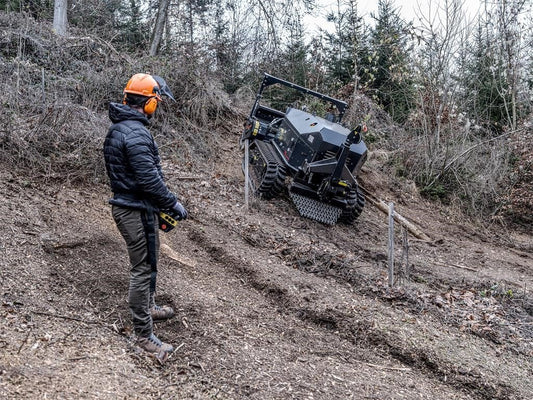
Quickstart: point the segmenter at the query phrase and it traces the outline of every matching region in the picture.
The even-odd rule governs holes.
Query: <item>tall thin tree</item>
[[[160,0],[158,8],[157,16],[154,28],[149,52],[150,56],[154,56],[158,54],[162,38],[169,6],[170,0]]]
[[[67,32],[67,14],[68,0],[55,0],[54,5],[54,13],[53,28],[55,33],[60,36],[66,36]]]

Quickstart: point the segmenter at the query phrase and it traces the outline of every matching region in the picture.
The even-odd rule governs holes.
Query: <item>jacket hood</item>
[[[151,123],[146,116],[139,112],[131,108],[130,106],[118,103],[109,103],[109,118],[113,123],[117,123],[126,120],[135,120],[139,121],[145,125],[149,125]]]

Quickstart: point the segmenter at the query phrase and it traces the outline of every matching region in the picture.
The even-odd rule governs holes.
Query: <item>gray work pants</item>
[[[118,228],[126,243],[130,261],[129,305],[131,312],[135,333],[141,337],[149,337],[152,332],[152,320],[149,308],[150,296],[155,289],[159,248],[158,220],[156,214],[149,215],[147,211],[125,208],[113,205],[112,214]]]

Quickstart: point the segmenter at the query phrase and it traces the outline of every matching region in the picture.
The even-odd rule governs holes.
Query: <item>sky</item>
[[[393,4],[400,14],[407,22],[411,21],[416,25],[421,12],[427,17],[431,6],[432,15],[439,5],[439,3],[441,8],[444,0],[394,0]],[[336,8],[337,0],[317,0],[318,5],[314,16],[307,16],[304,20],[308,31],[318,30],[319,27],[326,29],[328,24],[325,18],[329,11]],[[372,20],[370,16],[371,13],[377,14],[378,8],[378,0],[359,0],[357,3],[360,14],[364,16],[367,23],[371,23]],[[467,14],[471,17],[475,15],[480,7],[482,0],[463,0],[463,8]]]
[[[417,14],[420,14],[420,11],[427,13],[431,6],[434,11],[441,3],[441,8],[444,1],[434,0],[394,0],[395,5],[404,19],[408,21],[417,19]],[[362,13],[368,13],[373,12],[377,14],[377,1],[359,1],[358,6]],[[481,4],[481,0],[463,0],[463,7],[465,11],[470,14],[475,14]]]

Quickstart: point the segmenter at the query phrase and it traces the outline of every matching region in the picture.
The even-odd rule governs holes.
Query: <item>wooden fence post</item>
[[[388,232],[388,281],[389,287],[393,287],[394,283],[394,203],[389,203],[388,222],[389,229]]]
[[[245,208],[248,212],[249,208],[249,139],[245,139],[245,161],[244,159],[245,165],[245,169],[244,173],[245,177]]]

